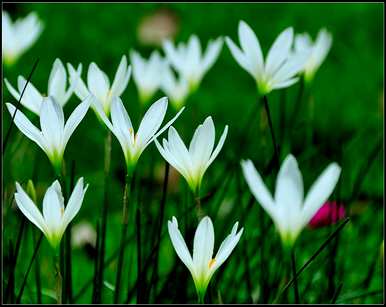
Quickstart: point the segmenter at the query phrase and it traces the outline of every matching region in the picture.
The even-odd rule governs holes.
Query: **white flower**
[[[19,130],[38,145],[46,154],[54,167],[56,172],[60,173],[65,148],[71,136],[85,115],[88,109],[90,104],[88,99],[79,104],[68,119],[66,123],[64,121],[64,116],[62,107],[51,97],[47,97],[42,103],[40,114],[40,124],[41,130],[34,126],[26,116],[18,109],[15,116],[14,121]],[[15,106],[9,103],[5,103],[11,116],[13,116],[16,110]]]
[[[172,221],[168,221],[168,231],[174,248],[178,256],[192,274],[198,296],[202,302],[208,285],[213,274],[225,261],[230,255],[237,244],[243,232],[243,227],[237,234],[238,222],[235,223],[230,233],[221,244],[215,257],[213,259],[214,241],[214,231],[212,222],[210,218],[206,216],[200,222],[195,233],[193,247],[193,257],[192,257],[181,233],[178,228],[178,224],[175,217],[172,218]]]
[[[48,88],[47,95],[53,97],[63,108],[71,96],[73,92],[73,88],[70,86],[66,91],[67,80],[67,76],[65,68],[60,59],[56,59],[51,70],[48,82]],[[41,106],[45,96],[36,89],[31,82],[29,82],[24,92],[23,96],[21,100],[21,104],[31,111],[38,115],[39,115]],[[4,80],[7,87],[12,96],[18,101],[27,81],[23,76],[18,76],[18,91],[9,83],[7,79]],[[79,68],[78,69],[78,73],[80,73]]]
[[[299,73],[303,68],[308,54],[304,53],[296,53],[294,56],[291,52],[291,48],[293,41],[293,28],[286,28],[277,38],[270,49],[264,62],[262,51],[258,39],[253,31],[244,21],[240,21],[238,29],[238,34],[241,46],[241,51],[229,37],[226,37],[226,42],[233,56],[240,66],[250,74],[255,79],[260,94],[265,95],[273,90],[288,87],[295,83],[298,79],[295,75]]]
[[[16,184],[15,200],[18,207],[26,217],[28,219],[37,227],[41,230],[48,240],[50,244],[54,249],[57,248],[68,225],[73,219],[79,211],[81,207],[85,193],[88,187],[87,184],[84,188],[83,178],[80,178],[77,183],[69,199],[65,208],[64,207],[64,200],[59,182],[56,179],[53,184],[47,189],[43,201],[43,215],[31,199],[17,181]]]
[[[197,88],[206,72],[211,68],[218,57],[222,47],[223,42],[222,38],[218,38],[213,41],[208,41],[208,46],[205,53],[202,54],[200,41],[196,35],[191,35],[187,44],[179,43],[177,47],[174,46],[172,42],[168,40],[163,43],[163,48],[166,54],[167,59],[180,75],[188,81],[191,91],[193,91]]]
[[[305,80],[310,81],[313,79],[314,75],[322,63],[325,59],[331,47],[332,43],[332,35],[325,29],[321,29],[318,34],[315,43],[312,42],[311,37],[307,34],[299,34],[295,36],[295,42],[294,46],[295,52],[308,52],[309,56],[304,68]]]
[[[160,145],[157,140],[155,142],[158,149],[161,154],[186,180],[193,193],[197,194],[199,191],[201,183],[204,173],[217,156],[222,148],[228,131],[228,126],[226,126],[218,143],[214,150],[215,136],[215,127],[212,119],[210,116],[205,119],[204,123],[199,125],[196,129],[188,149],[186,147],[176,130],[172,127],[169,128],[168,133],[168,140],[163,139],[163,146]]]
[[[114,97],[112,102],[111,113],[111,122],[102,110],[102,107],[98,100],[94,99],[94,107],[97,113],[105,124],[112,132],[118,140],[124,153],[128,173],[133,171],[140,156],[147,146],[158,136],[164,131],[176,120],[183,110],[183,108],[162,128],[160,128],[166,113],[168,102],[166,97],[160,99],[153,103],[145,114],[139,126],[137,133],[135,133],[129,116],[124,107],[123,103],[119,97]]]
[[[150,100],[154,94],[159,88],[161,84],[163,67],[165,64],[159,53],[156,51],[153,52],[148,60],[142,58],[140,54],[134,51],[131,51],[130,55],[133,72],[133,78],[139,93],[140,100],[142,104],[146,104]]]
[[[186,99],[189,94],[189,84],[186,79],[184,79],[181,75],[178,81],[169,65],[166,65],[163,70],[162,79],[161,89],[169,99],[172,105],[177,109],[181,107],[185,102]]]
[[[70,76],[70,84],[74,86],[74,91],[79,99],[83,100],[91,94],[97,98],[102,105],[104,112],[107,116],[110,114],[111,104],[113,97],[120,97],[126,88],[130,78],[131,72],[131,67],[128,66],[126,56],[123,56],[116,72],[112,85],[110,87],[110,82],[107,76],[94,62],[89,65],[87,76],[87,87],[80,77],[82,66],[76,71],[71,64],[68,64],[68,68]]]
[[[12,64],[29,48],[33,45],[38,38],[43,28],[43,23],[39,20],[37,15],[33,12],[31,13],[23,19],[18,19],[13,23],[8,13],[2,10],[2,52],[3,58],[6,64]]]
[[[245,178],[252,193],[260,204],[272,219],[279,232],[284,245],[291,247],[304,227],[308,224],[311,219],[332,193],[340,176],[341,168],[335,163],[331,163],[323,172],[311,187],[306,197],[304,198],[302,174],[300,173],[296,159],[292,155],[288,155],[284,161],[277,176],[274,200],[264,184],[261,177],[250,160],[241,162],[243,173]]]

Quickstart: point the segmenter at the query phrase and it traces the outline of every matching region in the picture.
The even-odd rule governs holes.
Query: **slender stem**
[[[94,264],[94,268],[93,285],[92,300],[92,304],[96,304],[98,302],[98,298],[99,294],[98,293],[100,288],[98,284],[98,280],[99,272],[98,273],[99,267],[99,255],[97,252]],[[98,220],[96,227],[96,247],[97,251],[100,247],[101,235],[101,228],[100,223]]]
[[[295,252],[293,248],[291,251],[291,260],[292,274],[294,281],[294,290],[295,304],[299,304],[300,303],[299,296],[298,284],[296,276],[297,276],[296,269]]]
[[[40,268],[39,257],[36,257],[34,268],[35,270],[35,278],[37,297],[37,304],[41,304],[42,302],[41,280],[40,272]],[[36,246],[38,241],[37,236],[37,231],[33,231],[32,233],[33,241],[33,245]]]
[[[108,130],[105,138],[104,153],[104,189],[103,204],[101,212],[101,236],[99,249],[97,277],[97,287],[96,302],[100,303],[102,299],[103,277],[104,272],[103,267],[105,256],[106,238],[107,220],[109,204],[109,198],[108,200],[109,190],[109,178],[111,159],[111,132],[112,131]]]
[[[32,257],[26,272],[24,276],[22,284],[17,298],[16,303],[20,303],[23,292],[27,281],[27,279],[33,263],[35,259],[40,246],[43,238],[43,233],[41,233],[36,245],[35,249],[33,253]]]
[[[125,183],[123,199],[122,223],[121,232],[121,236],[120,249],[118,259],[117,271],[115,287],[114,300],[115,305],[119,302],[119,298],[121,283],[121,279],[123,267],[123,262],[125,250],[125,244],[128,222],[128,207],[127,205],[130,192],[132,186],[134,181],[134,175],[127,173],[125,179]],[[128,187],[130,183],[130,188]]]
[[[201,199],[199,195],[199,191],[194,197],[194,199],[196,206],[196,214],[199,221],[201,220],[201,219],[204,215],[204,213],[201,206]]]
[[[11,122],[6,134],[4,141],[2,145],[2,154],[4,155],[6,148],[14,122],[15,117],[18,110],[19,110],[22,98],[27,87],[38,64],[39,60],[39,58],[37,58],[28,77],[23,89],[20,95],[20,97],[16,105],[15,110],[12,116]]]
[[[351,219],[347,218],[337,227],[337,228],[322,244],[318,249],[309,259],[296,273],[296,274],[285,286],[279,293],[277,299],[276,297],[275,302],[294,282],[300,275],[308,266],[325,248],[331,241],[343,228],[349,221]]]
[[[140,202],[137,202],[136,215],[136,233],[137,253],[137,300],[137,304],[139,304],[143,301],[141,296],[142,292],[142,273],[141,275],[142,270],[141,255],[142,255],[141,250],[141,209],[139,203]]]
[[[56,296],[57,304],[62,304],[62,282],[61,265],[59,257],[56,253],[54,256],[54,257],[55,279],[56,277]]]
[[[158,280],[159,255],[161,238],[162,229],[164,216],[164,212],[167,195],[167,191],[169,175],[170,166],[169,163],[165,162],[165,169],[163,185],[161,201],[160,202],[160,209],[159,220],[157,236],[156,243],[156,253],[154,259],[154,268],[153,268],[151,280],[149,292],[149,296],[150,296],[153,285],[155,286]]]
[[[266,94],[265,96],[263,96],[264,105],[266,112],[272,140],[273,147],[274,149],[274,153],[276,161],[276,166],[278,170],[279,168],[280,163],[279,156],[279,151],[276,140],[273,127],[268,101]]]

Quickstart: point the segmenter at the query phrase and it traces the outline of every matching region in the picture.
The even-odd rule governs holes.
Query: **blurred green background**
[[[325,27],[334,35],[332,49],[317,73],[311,89],[313,138],[306,143],[308,108],[304,107],[299,114],[298,125],[294,128],[292,153],[296,156],[303,174],[306,190],[330,161],[337,161],[343,168],[339,189],[333,196],[346,201],[356,192],[355,200],[344,205],[351,220],[339,236],[339,248],[336,258],[335,286],[344,283],[338,299],[350,303],[383,303],[382,294],[365,295],[372,291],[383,290],[383,269],[380,256],[380,245],[383,239],[383,113],[384,103],[383,72],[384,20],[382,4],[355,3],[351,4],[202,4],[126,4],[122,3],[100,4],[4,4],[3,9],[9,12],[13,20],[35,10],[45,26],[39,40],[11,67],[4,67],[3,76],[15,86],[18,74],[27,77],[37,57],[40,61],[31,81],[43,94],[47,89],[48,76],[55,58],[59,58],[65,63],[82,64],[84,80],[89,63],[95,62],[112,80],[122,55],[134,49],[147,57],[157,47],[141,43],[139,28],[144,19],[161,13],[167,16],[175,29],[175,41],[186,41],[192,33],[197,34],[205,47],[209,39],[227,35],[238,42],[237,29],[239,20],[245,20],[255,31],[265,54],[278,34],[286,27],[293,26],[296,33],[308,32],[314,39],[320,28]],[[257,100],[254,80],[234,61],[225,43],[218,60],[204,78],[200,88],[187,102],[187,108],[175,124],[186,143],[191,139],[194,129],[209,115],[213,116],[218,136],[227,123],[230,129],[224,148],[204,177],[203,194],[207,193],[222,175],[228,161],[235,158],[253,158],[259,171],[272,157],[271,141],[263,107],[259,108],[248,131],[246,146],[237,149],[248,116]],[[259,243],[261,232],[259,216],[262,211],[257,203],[246,209],[246,201],[250,194],[242,178],[244,195],[238,195],[235,184],[230,184],[222,200],[209,202],[205,209],[214,221],[217,247],[236,221],[244,217],[245,232],[239,245],[225,264],[220,278],[211,285],[209,299],[215,303],[221,300],[228,303],[259,301]],[[24,183],[33,177],[40,200],[54,176],[45,154],[14,127],[3,163],[3,186],[5,198],[3,205],[3,257],[5,268],[7,263],[7,247],[20,223],[21,214],[10,205],[15,180]],[[83,176],[90,186],[81,210],[74,223],[86,220],[94,227],[99,217],[103,198],[103,154],[105,130],[90,110],[70,140],[65,153],[67,173],[75,160],[76,177]],[[143,207],[144,253],[148,253],[148,242],[152,242],[162,186],[164,160],[152,144],[139,159],[138,171],[142,188],[139,198]],[[187,270],[176,256],[166,234],[161,246],[160,275],[167,276],[176,265],[187,281],[172,280],[155,302],[195,302],[194,287]],[[109,256],[119,245],[122,189],[124,174],[124,158],[117,141],[113,137],[110,205],[107,244]],[[331,269],[327,250],[307,270],[299,281],[303,303],[329,303],[328,298],[319,290],[327,287],[327,271]],[[273,92],[269,97],[275,132],[280,136],[283,132],[280,126],[280,115],[292,113],[299,83],[285,90]],[[75,294],[93,274],[93,257],[84,249],[75,249],[73,261]],[[305,230],[298,241],[298,262],[304,263],[332,230],[328,227],[313,231]],[[186,184],[173,172],[164,219],[170,219],[172,215],[181,216]],[[141,115],[136,88],[131,80],[122,98],[135,126]],[[52,289],[52,274],[48,243],[44,242],[39,254],[43,288]],[[25,271],[32,251],[30,224],[21,248],[16,280],[17,287]],[[266,253],[272,251],[271,272],[280,261],[280,243],[268,218],[265,224],[270,225]],[[249,255],[251,288],[245,283],[244,270],[236,268],[244,261],[245,252]],[[31,272],[25,294],[25,302],[34,302],[34,278]],[[115,279],[116,261],[106,269],[105,280],[113,285]],[[79,102],[74,94],[64,109],[67,116]],[[11,117],[3,107],[3,136],[8,128]],[[176,294],[182,285],[189,287],[185,300]],[[3,102],[16,102],[4,86]],[[77,302],[90,302],[91,286]],[[135,266],[126,259],[125,274],[133,266],[132,274],[135,279]],[[104,294],[106,303],[111,301],[112,292],[106,287]],[[265,181],[272,183],[277,174],[271,174]],[[167,119],[176,112],[169,107]],[[379,151],[372,155],[377,145],[382,144]],[[152,101],[163,96],[159,91]],[[43,296],[44,302],[52,302],[49,297]],[[354,183],[363,174],[359,186]],[[193,214],[189,221],[196,223]],[[370,275],[370,282],[363,282]]]

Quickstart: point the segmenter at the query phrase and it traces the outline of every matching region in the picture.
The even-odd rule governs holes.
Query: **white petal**
[[[215,139],[215,129],[213,121],[210,116],[205,119],[204,123],[197,128],[189,147],[189,151],[192,156],[192,162],[195,167],[205,166],[208,161],[209,161],[211,154],[213,150]]]
[[[225,40],[233,56],[240,66],[255,78],[259,71],[253,70],[252,66],[249,62],[249,60],[246,56],[236,45],[229,37],[226,37]]]
[[[273,76],[274,74],[286,59],[289,55],[290,50],[293,40],[293,28],[287,28],[280,34],[273,44],[268,53],[266,61],[265,71],[269,76]]]
[[[242,160],[241,164],[244,176],[250,189],[252,193],[260,204],[264,209],[271,217],[274,221],[276,218],[276,206],[272,197],[269,191],[265,185],[260,175],[255,168],[251,160],[243,161]]]
[[[58,149],[62,146],[63,142],[64,122],[64,116],[62,108],[55,100],[50,97],[48,97],[42,102],[42,106],[40,112],[40,124],[42,131],[43,135],[51,149]]]
[[[236,223],[233,228],[231,234],[229,234],[221,244],[217,253],[215,257],[215,261],[214,265],[212,269],[214,271],[225,262],[225,261],[230,255],[233,250],[239,241],[244,229],[242,228],[237,234],[235,233],[237,229],[237,223]]]
[[[86,99],[90,94],[85,84],[81,78],[80,76],[82,71],[82,64],[79,64],[77,71],[75,71],[74,67],[70,64],[68,62],[67,66],[69,73],[69,78],[71,86],[74,88],[74,91],[78,98],[82,100]]]
[[[304,53],[298,53],[295,55],[289,58],[278,70],[275,74],[273,78],[272,82],[279,83],[285,82],[286,81],[294,76],[301,71],[304,67],[309,56],[309,53],[302,52]]]
[[[139,127],[137,134],[137,141],[139,146],[145,145],[154,135],[160,127],[166,113],[167,107],[167,98],[165,97],[160,99],[153,103],[144,116]]]
[[[123,144],[127,147],[128,146],[134,146],[134,132],[132,124],[129,116],[123,104],[121,99],[118,97],[114,97],[112,102],[111,115],[112,123],[116,132],[121,136],[118,139],[122,140]]]
[[[263,73],[264,65],[262,51],[258,39],[253,31],[244,21],[240,21],[238,30],[239,38],[242,50],[243,50],[246,57],[247,58],[251,68],[251,71],[253,71],[259,75]]]
[[[273,86],[272,84],[271,90],[276,89],[286,88],[296,83],[299,79],[300,78],[293,78],[282,82],[274,84]]]
[[[217,157],[223,146],[228,132],[228,125],[226,125],[218,143],[209,160],[207,163],[206,167],[208,167],[214,160]]]
[[[42,134],[29,120],[20,110],[17,110],[14,120],[15,125],[17,126],[20,131],[30,139],[36,143],[39,147],[45,151],[46,151],[47,148],[46,143],[42,135]],[[11,116],[12,117],[16,111],[16,107],[9,103],[5,103],[8,109]]]
[[[202,70],[204,74],[207,71],[211,68],[218,57],[220,53],[223,43],[223,42],[222,38],[218,38],[214,41],[208,43],[208,47],[203,58],[202,65]]]
[[[284,209],[288,209],[288,213],[293,212],[299,212],[303,199],[304,194],[303,187],[303,183],[302,176],[298,167],[296,159],[290,153],[283,162],[278,174],[276,181],[275,198],[275,202],[280,208]]]
[[[86,114],[90,106],[91,96],[89,96],[86,100],[82,102],[77,106],[68,119],[65,125],[64,130],[64,136],[63,147],[65,147],[69,139],[75,130]]]
[[[175,217],[173,217],[173,221],[168,221],[168,232],[174,248],[177,254],[181,260],[192,273],[193,271],[193,261],[185,242],[178,228],[178,226],[177,221]]]
[[[99,69],[99,68],[95,63],[91,63],[89,66],[87,78],[87,83],[89,91],[92,93],[99,99],[103,102],[106,100],[110,86],[109,81],[105,73]]]
[[[326,201],[333,191],[338,181],[341,171],[341,169],[337,163],[331,163],[322,173],[311,187],[305,199],[303,209],[303,225],[306,225]]]
[[[43,97],[39,92],[32,84],[31,82],[28,82],[23,95],[21,103],[27,108],[36,114],[39,115],[40,110]],[[21,94],[27,82],[27,80],[23,78],[25,77],[19,76],[18,79],[18,85],[19,93]]]
[[[16,188],[17,192],[15,194],[15,200],[17,205],[24,215],[36,226],[46,235],[47,235],[47,228],[44,219],[42,215],[36,206],[27,194],[23,189],[17,181],[16,184]]]
[[[62,231],[64,232],[68,224],[69,224],[79,211],[81,207],[85,193],[88,189],[88,185],[87,184],[84,188],[83,177],[79,178],[77,183],[69,199],[63,215],[62,222]]]
[[[48,84],[48,95],[51,96],[55,97],[58,103],[62,106],[66,103],[65,98],[66,90],[65,92],[67,78],[66,73],[64,66],[60,60],[56,59],[53,65],[53,67],[50,74]]]
[[[175,128],[171,126],[168,131],[168,144],[171,152],[174,158],[178,161],[181,166],[185,171],[186,172],[190,172],[190,169],[191,171],[193,166],[192,164],[191,157],[186,147]]]
[[[129,68],[127,64],[127,60],[126,56],[123,56],[120,63],[115,76],[114,79],[113,83],[111,87],[112,96],[121,96],[121,95],[126,88],[130,78],[131,70],[130,65]]]
[[[214,241],[214,231],[212,222],[210,218],[206,216],[200,222],[196,230],[194,238],[193,255],[193,263],[197,274],[199,274],[209,270],[209,265],[213,255]]]
[[[59,234],[61,230],[62,222],[62,218],[64,211],[64,200],[62,194],[60,185],[57,179],[47,190],[44,197],[43,202],[43,216],[50,234]]]

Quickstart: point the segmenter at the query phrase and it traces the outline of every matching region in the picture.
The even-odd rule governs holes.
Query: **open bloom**
[[[34,126],[26,116],[18,109],[17,112],[14,105],[6,102],[6,105],[12,117],[16,111],[15,119],[14,120],[15,124],[22,133],[37,144],[47,155],[57,173],[60,173],[65,148],[71,136],[85,115],[90,105],[89,99],[87,99],[77,106],[68,119],[66,123],[64,121],[64,116],[62,107],[51,97],[46,97],[42,103],[40,113],[40,124],[41,130]]]
[[[176,120],[183,110],[183,108],[162,128],[160,128],[166,113],[168,103],[166,97],[160,99],[152,104],[144,116],[139,126],[137,133],[135,133],[129,116],[124,107],[123,103],[119,97],[114,97],[112,102],[111,113],[111,122],[102,110],[102,107],[98,100],[94,100],[94,107],[97,113],[106,125],[118,139],[124,154],[128,172],[130,172],[134,169],[139,158],[142,153],[149,144],[172,124]]]
[[[325,59],[331,47],[332,43],[332,35],[325,29],[321,29],[318,34],[315,42],[313,43],[310,36],[307,34],[299,34],[295,36],[295,42],[294,46],[295,48],[295,52],[305,52],[309,54],[307,61],[304,68],[304,75],[306,81],[311,81],[320,66]]]
[[[134,51],[130,53],[131,62],[133,70],[133,78],[135,83],[138,90],[141,103],[146,104],[152,97],[159,88],[161,84],[163,67],[165,64],[159,53],[156,51],[153,52],[148,60],[142,58],[140,54]]]
[[[291,49],[293,41],[293,28],[286,28],[277,38],[273,44],[264,60],[259,41],[252,29],[243,21],[239,21],[238,34],[241,46],[241,50],[229,37],[226,37],[226,42],[233,56],[240,66],[250,74],[255,80],[257,84],[258,90],[261,95],[265,95],[273,90],[288,87],[295,83],[298,79],[296,76],[304,67],[307,57],[307,53],[300,53],[292,54]]]
[[[107,116],[110,114],[111,104],[113,97],[120,97],[126,88],[130,78],[131,72],[131,67],[127,65],[127,61],[126,56],[123,56],[119,65],[112,84],[111,87],[109,79],[105,73],[94,63],[89,64],[87,79],[87,87],[80,77],[82,66],[76,71],[70,63],[68,66],[70,77],[70,84],[74,86],[74,91],[79,99],[83,100],[91,94],[97,98],[101,104],[104,112]]]
[[[189,84],[186,79],[181,76],[177,79],[169,65],[165,65],[162,76],[163,76],[161,85],[161,89],[169,99],[172,105],[177,109],[184,105],[186,99],[189,94]]]
[[[250,160],[241,162],[244,176],[252,193],[260,204],[272,219],[279,232],[284,245],[291,247],[294,243],[303,228],[305,227],[331,194],[340,176],[341,168],[335,163],[331,163],[323,172],[311,187],[305,199],[303,199],[303,180],[296,160],[292,155],[288,155],[282,165],[277,176],[275,194],[273,199],[259,174]]]
[[[202,303],[208,285],[213,274],[225,261],[230,255],[237,244],[243,232],[243,228],[237,232],[238,222],[235,223],[230,233],[221,244],[215,257],[213,259],[214,241],[214,231],[212,222],[210,218],[206,216],[200,222],[195,233],[193,245],[193,257],[192,257],[181,233],[178,228],[178,224],[175,217],[172,218],[172,221],[168,221],[168,232],[174,248],[178,256],[192,274],[197,293]]]
[[[73,92],[73,88],[71,86],[66,89],[67,81],[67,76],[65,68],[60,59],[56,59],[51,70],[48,82],[48,89],[47,94],[55,99],[63,108],[71,96]],[[29,81],[28,83],[21,100],[21,104],[31,111],[38,115],[39,115],[41,106],[44,99],[45,95],[41,94]],[[23,76],[18,76],[18,91],[9,83],[7,79],[4,80],[7,87],[12,96],[18,101],[24,88],[27,81]],[[80,72],[78,67],[79,74]]]
[[[197,88],[206,72],[211,68],[218,57],[222,47],[223,42],[222,38],[218,38],[213,41],[208,41],[208,46],[204,54],[202,54],[200,41],[196,35],[191,35],[187,44],[179,43],[177,47],[174,46],[172,42],[168,40],[163,43],[163,48],[166,54],[168,60],[176,71],[189,82],[190,90],[193,91]]]
[[[39,20],[37,15],[33,12],[29,14],[29,15],[22,19],[18,19],[13,23],[8,13],[2,10],[2,53],[5,63],[10,65],[14,63],[25,51],[33,45],[38,38],[43,28],[43,23]]]
[[[199,192],[200,186],[204,173],[217,156],[222,148],[226,138],[228,130],[228,126],[226,126],[215,149],[214,150],[215,136],[215,127],[212,119],[209,115],[204,122],[198,126],[189,145],[189,149],[187,149],[174,127],[170,127],[168,131],[168,140],[163,139],[163,146],[160,145],[157,140],[155,141],[158,149],[162,156],[184,177],[192,191],[196,194]]]
[[[43,215],[39,210],[35,204],[17,181],[16,185],[15,200],[18,207],[25,216],[28,219],[37,227],[41,230],[48,240],[50,244],[54,249],[58,247],[66,228],[80,210],[88,184],[84,188],[83,178],[80,178],[77,183],[71,195],[65,208],[64,207],[64,200],[59,182],[56,179],[53,184],[47,189],[43,201]]]
[[[321,206],[321,207],[315,214],[312,218],[309,223],[309,227],[314,229],[329,225],[334,224],[345,217],[345,209],[343,205],[341,204],[338,205],[336,201],[328,201]]]

